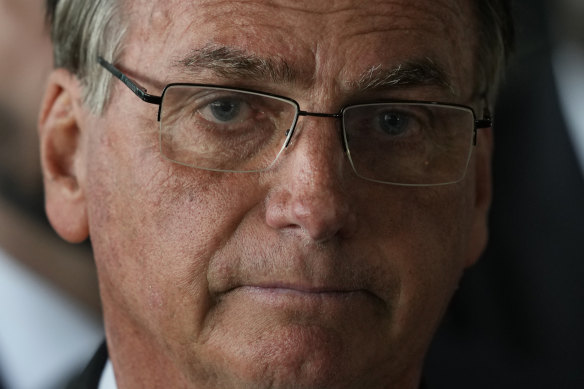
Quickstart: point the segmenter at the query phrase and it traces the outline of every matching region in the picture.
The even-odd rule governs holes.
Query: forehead
[[[139,61],[142,71],[156,74],[185,58],[193,51],[210,46],[227,47],[262,58],[283,59],[299,78],[313,82],[325,77],[350,79],[370,69],[381,67],[394,67],[413,59],[422,59],[439,64],[452,80],[452,84],[461,86],[472,79],[472,58],[474,54],[474,21],[469,2],[464,0],[373,0],[313,1],[281,0],[229,1],[203,0],[195,1],[173,0],[164,2],[134,1],[128,0],[127,5],[130,18],[130,29],[128,37],[126,55]]]

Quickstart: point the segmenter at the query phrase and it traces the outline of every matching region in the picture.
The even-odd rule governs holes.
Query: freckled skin
[[[323,118],[301,118],[294,141],[272,170],[252,175],[207,172],[170,163],[158,154],[156,107],[141,102],[116,80],[108,110],[99,119],[85,111],[81,129],[84,177],[82,183],[101,288],[109,348],[120,388],[416,388],[429,341],[464,268],[476,260],[485,243],[485,221],[488,202],[488,138],[481,134],[466,178],[461,184],[429,188],[400,187],[367,182],[354,176],[338,139],[338,122]],[[366,1],[303,2],[282,0],[278,1],[209,1],[125,2],[131,23],[120,65],[145,79],[138,79],[152,93],[159,93],[158,85],[171,81],[220,82],[210,74],[197,81],[173,67],[171,62],[208,43],[227,45],[259,55],[283,57],[303,78],[290,87],[266,82],[265,90],[295,98],[306,111],[335,112],[354,96],[341,85],[350,85],[364,71],[378,64],[392,66],[412,58],[430,56],[445,68],[457,94],[425,89],[407,91],[406,98],[434,99],[477,106],[479,102],[471,101],[474,45],[469,4],[465,1]],[[258,285],[281,287],[290,284],[356,292],[347,295],[265,292]]]

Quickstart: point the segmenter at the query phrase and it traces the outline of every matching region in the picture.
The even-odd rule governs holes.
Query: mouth
[[[338,308],[345,309],[350,306],[366,303],[383,304],[381,299],[369,291],[364,289],[350,289],[334,287],[279,284],[266,284],[264,285],[242,285],[231,289],[223,296],[235,295],[239,298],[245,298],[264,305],[283,308],[295,306],[302,309],[319,308]]]
[[[352,289],[347,289],[332,287],[305,286],[299,285],[274,284],[269,284],[265,285],[243,285],[238,288],[248,288],[260,292],[286,293],[316,295],[337,295],[359,292],[362,290]]]

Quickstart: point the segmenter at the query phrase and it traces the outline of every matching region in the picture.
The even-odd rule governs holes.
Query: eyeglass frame
[[[281,150],[287,148],[293,136],[299,117],[303,116],[322,117],[327,117],[337,119],[342,119],[345,110],[349,108],[361,104],[350,104],[342,107],[338,113],[331,113],[313,112],[301,110],[298,102],[290,98],[283,96],[266,92],[243,88],[238,88],[213,84],[191,83],[170,83],[165,86],[160,96],[149,94],[146,89],[130,78],[114,65],[99,56],[97,60],[99,64],[103,67],[115,77],[124,83],[135,95],[143,101],[150,104],[158,105],[157,121],[161,122],[162,103],[165,92],[168,88],[175,86],[182,86],[205,87],[218,89],[235,90],[243,92],[262,95],[286,101],[290,103],[296,107],[296,114],[290,129],[287,130],[286,139]],[[472,147],[475,147],[477,143],[477,130],[484,128],[491,128],[493,123],[487,108],[482,119],[477,119],[476,114],[473,108],[467,105],[451,103],[444,103],[435,101],[413,100],[384,100],[382,101],[371,102],[371,104],[383,103],[394,104],[421,104],[455,108],[468,110],[472,113],[474,125]],[[356,171],[354,166],[352,166],[354,171],[359,177],[368,181],[391,185],[404,186],[417,186],[421,187],[430,186],[440,186],[458,183],[464,179],[468,166],[466,166],[462,176],[456,181],[444,183],[430,184],[413,184],[392,182],[377,180],[362,176]],[[344,136],[342,136],[342,145],[345,153],[350,152]],[[211,170],[223,172],[238,172],[204,168],[204,170]],[[262,169],[256,171],[263,171],[269,169],[272,165]],[[280,153],[279,152],[272,164],[277,160]],[[180,162],[172,161],[176,163]]]

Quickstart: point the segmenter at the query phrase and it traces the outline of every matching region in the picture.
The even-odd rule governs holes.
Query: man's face
[[[403,387],[416,384],[426,347],[462,272],[478,256],[485,242],[484,224],[488,198],[488,135],[480,134],[466,178],[459,184],[434,187],[404,187],[367,182],[355,176],[339,141],[340,123],[332,118],[301,117],[294,140],[271,170],[259,173],[218,173],[181,166],[161,157],[158,144],[157,107],[142,102],[116,80],[110,104],[101,118],[85,113],[80,121],[80,182],[99,273],[110,352],[120,385],[208,388]],[[472,100],[474,37],[469,2],[438,0],[397,1],[207,1],[127,2],[130,27],[118,65],[152,93],[159,94],[167,82],[196,82],[249,88],[292,97],[305,111],[338,112],[343,105],[382,99],[428,100],[481,106]],[[196,50],[211,47],[225,47],[254,56],[286,62],[293,79],[275,80],[266,75],[227,78],[209,68],[186,68],[177,64]],[[447,75],[450,88],[435,83],[357,90],[355,84],[372,69],[395,69],[401,64],[428,58]]]

